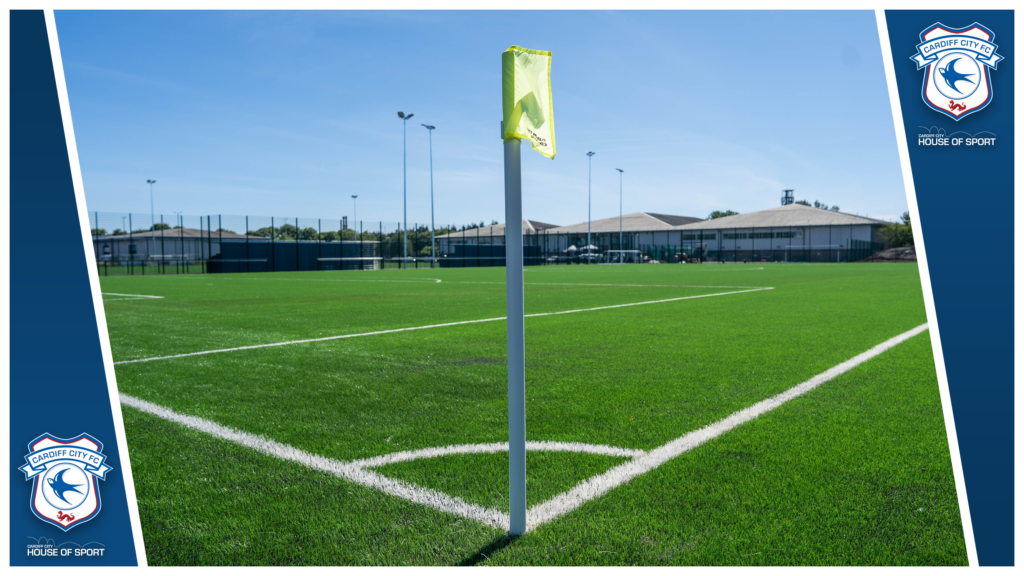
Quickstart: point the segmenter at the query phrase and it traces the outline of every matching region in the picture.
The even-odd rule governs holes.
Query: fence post
[[[209,233],[208,229],[204,231],[203,224],[203,216],[198,216],[200,227],[199,225],[200,234],[197,240],[198,252],[198,259],[200,263],[200,272],[204,274],[206,273],[206,264],[204,240]]]
[[[188,269],[187,260],[184,259],[185,254],[184,251],[183,232],[184,228],[184,216],[180,214],[179,219],[179,238],[180,254],[182,261],[181,269],[183,270],[183,273],[188,273]]]
[[[134,248],[132,216],[130,212],[128,216],[129,226],[129,275],[134,275],[134,268],[133,263],[134,257],[133,250]]]
[[[145,267],[145,260],[144,260],[140,262],[140,267],[142,275],[145,275],[146,272]]]

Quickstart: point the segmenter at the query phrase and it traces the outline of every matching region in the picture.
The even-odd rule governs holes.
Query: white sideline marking
[[[354,282],[377,283],[442,283],[442,279],[430,278],[424,278],[421,280],[373,280],[351,279],[327,279],[305,278],[267,278],[244,277],[236,279],[245,280],[276,281],[329,282]],[[236,278],[229,278],[233,280]]]
[[[202,355],[264,348],[326,341],[427,329],[486,322],[503,321],[507,317],[496,317],[494,318],[462,321],[422,326],[391,329],[364,333],[340,335],[318,338],[237,347],[196,352],[165,356],[126,360],[114,362],[115,365],[171,359]],[[642,302],[621,304],[574,310],[555,312],[528,314],[524,317],[539,317],[609,309],[711,297],[769,290],[773,287],[758,288],[736,291],[711,294],[689,296]]]
[[[458,498],[389,478],[351,463],[347,463],[317,455],[256,435],[233,429],[202,418],[184,415],[146,401],[121,393],[121,403],[158,417],[213,436],[250,448],[267,455],[293,462],[417,503],[445,512],[476,520],[499,529],[506,530],[509,524],[508,515],[499,511],[468,503]]]
[[[108,293],[101,293],[104,295],[117,296],[128,297],[126,298],[119,298],[122,299],[163,299],[163,296],[145,295],[130,294]]]
[[[643,284],[609,284],[587,283],[558,283],[536,282],[524,282],[525,286],[536,285],[563,286],[600,287],[633,287],[682,288],[724,288],[728,289],[735,288],[760,288],[755,286],[734,286],[704,285],[665,285]],[[464,281],[450,281],[449,284],[487,284],[504,285],[506,282]]]
[[[923,324],[888,340],[804,382],[698,430],[686,434],[648,452],[613,447],[564,442],[527,442],[527,450],[571,451],[630,457],[628,461],[582,482],[570,490],[527,510],[527,532],[561,516],[635,478],[804,394],[928,329],[928,324]],[[291,461],[445,512],[465,517],[502,530],[508,530],[509,516],[500,511],[472,504],[439,492],[385,477],[366,468],[397,462],[455,454],[493,453],[508,450],[508,443],[460,445],[400,452],[346,463],[314,454],[256,435],[230,428],[202,418],[184,415],[126,394],[120,394],[122,403],[147,413],[213,436],[239,444],[280,459]]]
[[[442,279],[430,278],[424,278],[421,280],[377,280],[355,279],[296,278],[274,278],[252,277],[244,276],[236,277],[232,274],[226,275],[221,274],[211,275],[202,274],[198,275],[192,274],[184,275],[162,275],[163,277],[174,278],[207,280],[215,278],[226,280],[247,280],[270,281],[289,281],[312,282],[352,282],[375,283],[442,283]],[[161,275],[150,275],[147,277],[156,277]],[[141,275],[128,277],[146,277]]]
[[[104,303],[118,301],[134,301],[141,300],[143,299],[137,298],[106,298],[102,300]]]
[[[824,383],[879,355],[900,343],[929,329],[926,323],[888,340],[792,388],[737,412],[719,421],[680,437],[650,451],[646,454],[584,481],[572,489],[528,510],[527,530],[531,530],[560,516],[636,477],[656,468],[662,464],[780,406],[785,403],[810,391]]]
[[[625,284],[604,283],[540,282],[524,282],[524,285],[537,285],[593,287],[638,287],[645,288],[649,287],[664,288],[756,288],[756,286],[686,285]],[[221,275],[217,278],[228,280],[286,281],[313,282],[345,282],[368,283],[382,282],[387,283],[431,283],[419,280],[381,280],[302,278],[266,278],[246,277],[236,278]],[[445,284],[470,284],[493,285],[505,285],[505,282],[473,281],[456,281],[448,280]],[[202,275],[174,275],[175,278],[206,279],[209,277]],[[441,279],[426,278],[423,280],[430,280],[434,283],[442,283]]]

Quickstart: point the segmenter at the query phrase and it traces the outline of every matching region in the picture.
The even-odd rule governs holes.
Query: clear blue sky
[[[179,12],[57,11],[56,19],[89,210],[149,213],[147,178],[156,179],[156,212],[338,218],[352,213],[351,194],[359,194],[359,220],[398,222],[402,216],[402,125],[397,110],[416,114],[408,124],[408,207],[410,224],[430,222],[428,136],[421,123],[437,125],[433,140],[436,219],[438,224],[504,220],[499,53],[512,44],[553,51],[552,78],[557,154],[553,161],[523,148],[524,217],[564,225],[587,220],[587,150],[593,150],[593,219],[618,215],[618,167],[625,170],[624,212],[644,211],[703,217],[717,209],[744,212],[778,206],[781,188],[795,188],[797,198],[839,205],[843,211],[893,219],[907,209],[874,12]]]

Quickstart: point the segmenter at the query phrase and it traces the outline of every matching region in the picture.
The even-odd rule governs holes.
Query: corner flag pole
[[[523,534],[526,526],[525,374],[522,214],[521,189],[521,140],[509,137],[504,143],[506,281],[507,289],[507,335],[508,379],[510,530],[511,535]]]
[[[504,145],[505,201],[505,231],[507,314],[508,398],[510,535],[516,536],[525,533],[527,523],[526,492],[525,379],[523,252],[521,173],[521,140],[526,139],[541,155],[553,159],[555,155],[555,145],[550,76],[551,52],[513,46],[502,52],[502,118],[501,135]]]

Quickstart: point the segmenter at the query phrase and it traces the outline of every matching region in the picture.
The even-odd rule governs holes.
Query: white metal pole
[[[150,251],[151,255],[155,253],[155,213],[153,195],[153,186],[154,180],[147,180],[150,186],[151,198],[151,220],[152,226],[151,243],[152,245]]]
[[[588,256],[590,252],[591,238],[591,176],[592,154],[588,154],[588,225],[587,248]],[[588,257],[587,263],[590,264],[589,255]]]
[[[509,442],[510,532],[513,536],[526,532],[526,458],[525,415],[525,352],[524,329],[523,263],[521,184],[521,141],[513,138],[504,142],[506,263],[507,304],[508,392]]]
[[[407,214],[406,171],[406,123],[408,116],[403,119],[403,236],[403,269],[407,269]]]
[[[620,265],[622,262],[623,253],[621,251],[623,250],[622,243],[623,236],[622,229],[622,184],[623,170],[617,169],[620,173],[620,239],[619,237],[620,242],[619,246],[620,254]]]
[[[430,176],[431,198],[431,268],[434,268],[434,264],[436,261],[434,222],[434,197],[432,171],[432,133],[433,129],[428,129],[430,157]]]

